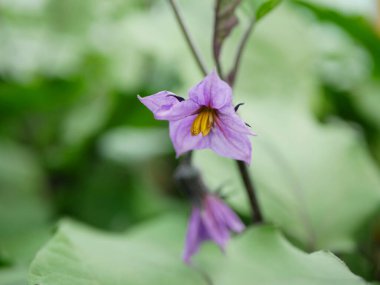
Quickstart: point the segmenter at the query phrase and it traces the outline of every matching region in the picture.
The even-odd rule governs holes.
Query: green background
[[[162,90],[169,90],[183,97],[202,77],[182,36],[167,2],[162,0],[2,0],[0,4],[0,285],[153,284],[365,284],[380,279],[380,64],[380,29],[375,20],[380,18],[375,1],[284,1],[272,10],[273,0],[243,0],[237,12],[239,24],[225,41],[222,57],[225,70],[232,65],[237,44],[254,9],[260,16],[246,49],[234,92],[234,104],[244,102],[238,113],[258,135],[252,138],[253,157],[250,169],[267,224],[248,228],[242,235],[234,236],[223,255],[214,244],[206,243],[190,267],[183,264],[181,257],[187,221],[191,207],[182,190],[175,185],[172,177],[178,162],[169,138],[167,122],[155,121],[151,113],[137,99],[137,95],[146,96]],[[234,162],[206,150],[195,152],[195,162],[212,192],[220,189],[228,204],[248,223],[250,213],[244,190]],[[194,39],[211,71],[213,67],[211,49],[214,2],[195,1],[178,1]]]

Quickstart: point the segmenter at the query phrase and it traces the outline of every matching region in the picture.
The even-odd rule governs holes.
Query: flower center
[[[216,114],[214,110],[209,108],[202,108],[197,116],[193,122],[191,129],[191,135],[196,136],[201,133],[202,133],[203,136],[207,136],[209,134],[214,123],[215,116]]]

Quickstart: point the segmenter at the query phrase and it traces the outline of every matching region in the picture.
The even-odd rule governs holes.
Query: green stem
[[[254,16],[253,16],[250,21],[249,25],[242,38],[237,51],[235,58],[234,65],[232,69],[228,75],[227,80],[230,85],[230,86],[234,86],[235,81],[240,65],[244,49],[245,49],[246,45],[251,34],[256,21],[256,17]]]
[[[204,76],[207,75],[207,70],[198,50],[195,45],[191,37],[185,24],[184,23],[183,18],[177,5],[175,0],[168,0],[169,4],[170,4],[175,15],[177,21],[180,27],[181,31],[184,36],[189,47],[198,66]]]
[[[213,57],[218,75],[221,77],[219,78],[223,78],[222,65],[221,67],[220,58],[220,48],[217,47],[217,42],[216,38],[217,34],[217,27],[218,23],[217,16],[217,12],[215,12],[214,23],[213,42],[213,50],[212,48],[213,53]],[[215,1],[217,2],[216,4],[215,11],[218,11],[219,9],[220,1]]]

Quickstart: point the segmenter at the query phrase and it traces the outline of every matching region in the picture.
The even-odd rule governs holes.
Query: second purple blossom
[[[186,263],[190,263],[192,257],[198,250],[200,246],[204,241],[211,240],[213,241],[224,251],[226,245],[230,237],[230,232],[240,233],[245,229],[244,225],[236,214],[218,197],[210,193],[205,193],[201,199],[199,204],[194,204],[188,227],[185,248],[183,258]]]

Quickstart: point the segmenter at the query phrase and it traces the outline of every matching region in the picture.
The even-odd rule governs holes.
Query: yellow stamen
[[[193,122],[191,129],[191,134],[194,136],[198,135],[201,131],[201,120],[203,115],[202,115],[203,113],[202,112],[199,114],[198,115]]]
[[[214,121],[215,112],[210,109],[206,108],[202,110],[201,111],[195,119],[192,125],[191,129],[191,133],[194,137],[195,136],[199,134],[202,133],[203,136],[207,136],[210,132],[213,125]]]

